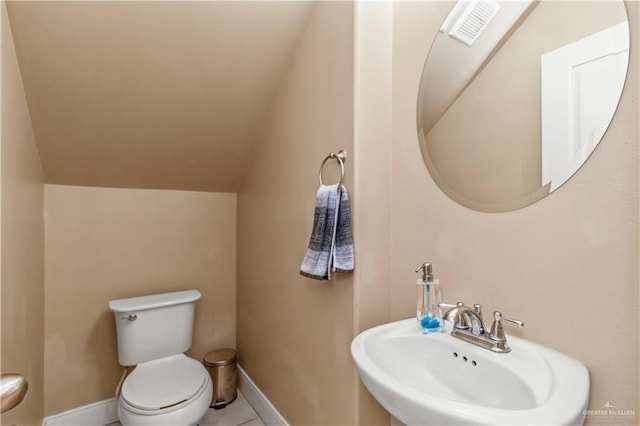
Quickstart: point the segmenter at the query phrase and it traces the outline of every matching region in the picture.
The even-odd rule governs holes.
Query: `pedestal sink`
[[[423,335],[418,329],[414,318],[372,328],[357,335],[352,342],[351,350],[360,378],[368,390],[382,406],[399,420],[410,425],[582,425],[589,398],[589,374],[585,366],[561,353],[519,338],[508,336],[511,353],[495,353],[450,336],[449,329],[437,334]]]

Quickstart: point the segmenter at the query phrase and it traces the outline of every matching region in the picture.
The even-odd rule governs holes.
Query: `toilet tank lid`
[[[201,293],[196,290],[188,290],[184,291],[166,293],[114,300],[109,302],[109,309],[114,312],[120,313],[144,310],[169,306],[186,303],[194,302],[201,298]]]

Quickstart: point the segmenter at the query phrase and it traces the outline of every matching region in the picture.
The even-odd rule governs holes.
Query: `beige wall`
[[[87,186],[235,192],[250,157],[255,133],[273,98],[277,82],[284,69],[310,9],[308,1],[11,1],[7,5],[47,183]]]
[[[349,275],[337,276],[331,281],[320,282],[299,276],[299,268],[307,248],[313,220],[318,168],[327,154],[344,148],[350,157],[353,152],[353,4],[340,2],[320,2],[315,5],[306,29],[281,83],[279,93],[263,128],[250,168],[238,192],[238,311],[237,315],[239,362],[290,424],[354,424],[353,412],[355,375],[349,348],[353,333],[353,278]],[[347,160],[346,188],[353,188],[352,159]],[[335,165],[330,165],[324,176],[325,182],[335,182]]]
[[[624,21],[626,17],[623,4],[608,2],[564,2],[544,1],[537,6],[498,52],[456,100],[427,135],[425,141],[431,162],[450,191],[468,205],[478,205],[483,211],[506,210],[529,200],[533,194],[538,199],[549,191],[538,192],[542,185],[541,109],[540,60],[541,55]],[[510,111],[505,115],[506,105]]]
[[[5,5],[3,1],[0,7],[2,23],[2,65],[1,69],[2,87],[1,147],[2,171],[1,205],[2,285],[1,289],[2,303],[2,335],[1,367],[2,373],[21,373],[28,379],[29,389],[22,403],[17,408],[2,415],[2,424],[39,425],[43,416],[44,352],[43,348],[44,320],[44,236],[42,211],[43,207],[43,176],[14,47],[10,27],[6,17]]]
[[[567,184],[534,205],[507,213],[479,213],[456,204],[439,190],[423,164],[416,135],[415,102],[422,68],[430,44],[451,4],[432,2],[399,2],[394,5],[393,156],[393,246],[391,315],[393,319],[409,317],[414,313],[414,267],[422,260],[433,261],[436,276],[441,278],[445,302],[482,303],[488,313],[496,309],[527,323],[522,331],[510,329],[508,333],[519,335],[570,355],[586,365],[591,373],[591,409],[598,409],[609,401],[621,409],[635,410],[639,414],[639,386],[638,211],[638,141],[639,137],[638,112],[638,45],[632,42],[631,62],[626,85],[618,111],[606,135],[588,162]],[[632,41],[639,39],[638,2],[628,2]],[[639,424],[637,416],[627,424]]]
[[[385,201],[391,199],[391,112],[392,90],[391,84],[392,70],[392,41],[393,37],[392,18],[393,8],[391,2],[355,2],[354,7],[354,155],[349,167],[354,172],[354,184],[352,198],[354,241],[357,254],[357,266],[354,272],[354,335],[363,330],[390,321],[389,293],[391,282],[391,230],[390,223],[392,204]],[[373,425],[389,423],[389,415],[366,390],[358,378],[354,376],[355,388],[355,424]]]
[[[154,190],[117,189],[45,185],[45,192],[45,369],[45,416],[112,397],[123,369],[118,365],[115,325],[113,315],[108,309],[108,302],[114,299],[193,288],[202,292],[202,298],[197,304],[193,347],[189,353],[199,360],[209,350],[220,347],[235,347],[235,236],[236,194]]]
[[[413,316],[415,268],[421,261],[433,261],[447,301],[483,303],[487,311],[498,309],[527,323],[525,330],[511,332],[566,353],[586,364],[591,372],[593,410],[610,401],[622,409],[638,409],[638,46],[632,51],[630,74],[617,117],[592,158],[564,187],[532,206],[508,213],[488,214],[468,210],[447,199],[428,174],[420,157],[415,122],[415,101],[422,68],[430,43],[450,5],[438,2],[399,2],[393,5],[393,69],[378,68],[369,59],[383,60],[391,47],[354,52],[367,46],[354,38],[354,4],[340,2],[317,3],[283,79],[237,197],[233,194],[59,186],[45,185],[44,228],[42,175],[18,70],[3,11],[2,89],[2,369],[26,372],[32,388],[21,407],[3,416],[3,423],[39,424],[43,414],[48,415],[111,397],[120,375],[115,342],[115,324],[106,304],[112,299],[195,287],[204,294],[197,309],[193,357],[200,358],[210,348],[235,345],[236,325],[240,364],[291,424],[375,424],[389,419],[368,396],[356,378],[349,348],[353,333],[378,323]],[[318,167],[329,151],[347,150],[347,183],[353,203],[356,273],[322,283],[298,275],[312,225]],[[638,39],[638,3],[629,4],[633,40]],[[388,30],[384,6],[368,15]],[[359,27],[357,37],[376,36],[375,28]],[[335,167],[324,174],[327,182],[335,179]]]

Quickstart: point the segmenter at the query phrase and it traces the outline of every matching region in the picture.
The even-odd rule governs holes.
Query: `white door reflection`
[[[550,191],[554,190],[569,178],[590,155],[605,132],[615,112],[624,85],[629,55],[629,35],[628,24],[624,22],[542,55],[541,59],[542,185],[550,184]]]

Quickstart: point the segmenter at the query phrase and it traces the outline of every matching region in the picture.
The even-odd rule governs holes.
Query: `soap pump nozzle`
[[[429,282],[433,282],[432,264],[428,262],[425,262],[414,271],[417,273],[421,271],[422,271],[422,281],[425,283]]]

